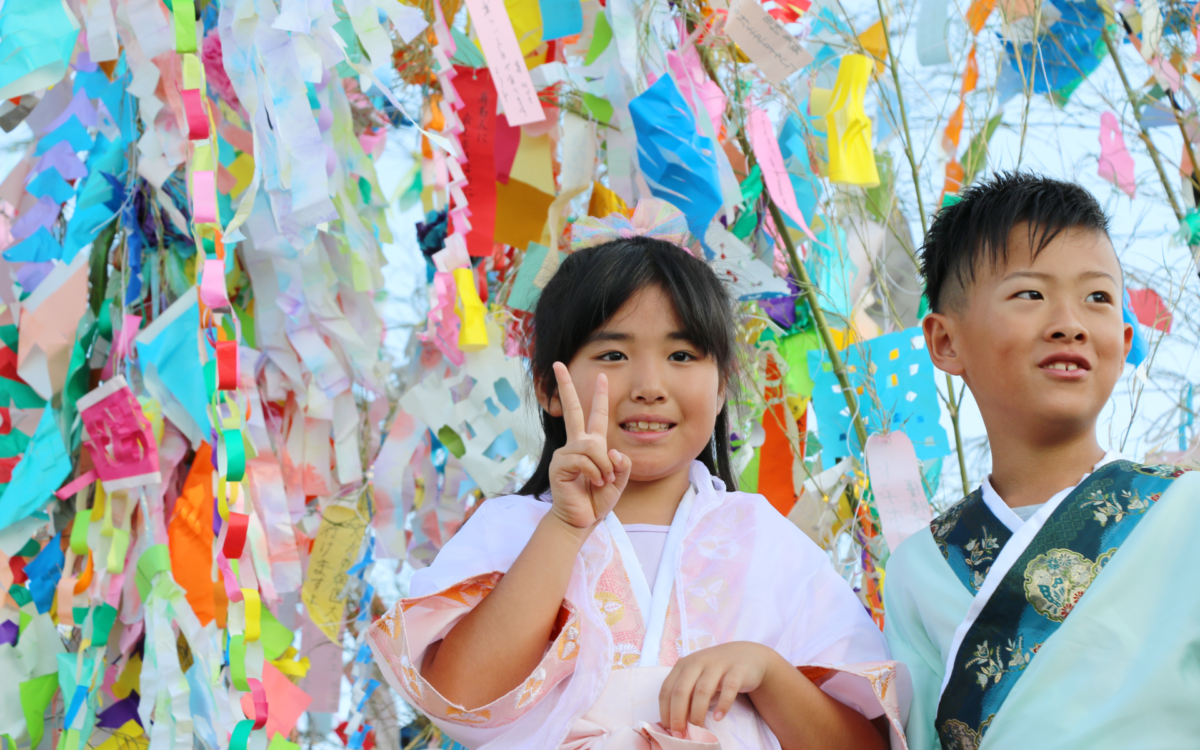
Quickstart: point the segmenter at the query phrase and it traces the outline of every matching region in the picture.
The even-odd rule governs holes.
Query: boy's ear
[[[965,365],[957,345],[957,321],[942,313],[929,313],[922,322],[922,329],[930,357],[935,367],[951,375],[962,376],[965,371]]]
[[[1135,334],[1133,326],[1128,323],[1124,323],[1124,355],[1121,360],[1120,367],[1123,370],[1125,362],[1132,348]]]

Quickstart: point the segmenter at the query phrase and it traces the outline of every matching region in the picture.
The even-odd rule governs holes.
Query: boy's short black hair
[[[1090,229],[1108,236],[1109,220],[1093,195],[1080,185],[1025,172],[1000,172],[964,189],[958,202],[946,206],[937,213],[926,235],[921,254],[921,269],[925,282],[930,311],[961,310],[966,300],[965,291],[983,260],[993,268],[1007,260],[1007,242],[1012,228],[1023,222],[1028,223],[1029,241],[1035,257],[1062,232],[1074,228]]]

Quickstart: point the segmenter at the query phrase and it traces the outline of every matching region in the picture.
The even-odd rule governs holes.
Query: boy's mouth
[[[1070,377],[1082,377],[1086,371],[1091,370],[1091,365],[1087,358],[1079,354],[1071,353],[1057,353],[1045,357],[1039,364],[1039,368],[1048,372],[1065,374],[1070,373]]]

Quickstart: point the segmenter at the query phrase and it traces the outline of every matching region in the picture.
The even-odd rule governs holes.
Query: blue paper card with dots
[[[950,451],[948,437],[940,422],[940,404],[934,378],[934,368],[927,352],[921,328],[915,327],[864,341],[856,342],[842,352],[850,382],[856,389],[858,402],[868,434],[903,431],[912,441],[918,459],[925,461],[947,455]],[[817,418],[826,466],[834,459],[851,455],[861,455],[862,449],[853,430],[851,415],[826,352],[823,348],[807,352],[810,375],[814,383],[812,403]]]

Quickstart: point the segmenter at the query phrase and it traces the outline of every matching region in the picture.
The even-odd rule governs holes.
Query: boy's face
[[[1037,443],[1091,429],[1112,392],[1132,344],[1133,327],[1123,322],[1121,270],[1110,241],[1104,234],[1074,227],[1061,233],[1033,260],[1026,223],[1015,225],[1009,234],[1007,263],[992,269],[980,267],[955,308],[929,315],[922,325],[934,365],[950,374],[960,375],[971,389],[991,434],[996,429],[1025,434]]]

